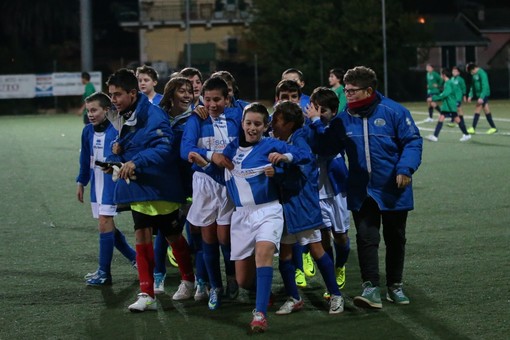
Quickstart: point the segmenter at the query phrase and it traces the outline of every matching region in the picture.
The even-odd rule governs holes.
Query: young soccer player
[[[117,214],[113,198],[114,183],[110,174],[105,174],[98,165],[95,165],[95,161],[103,161],[111,153],[110,146],[117,136],[117,132],[106,118],[106,113],[111,107],[111,100],[105,93],[97,92],[85,98],[85,106],[90,123],[84,127],[81,140],[80,163],[80,170],[77,179],[77,190],[76,194],[79,201],[83,204],[84,187],[90,182],[91,205],[93,217],[98,219],[99,241],[99,267],[96,271],[85,276],[86,284],[90,286],[112,285],[111,264],[114,248],[118,249],[130,262],[136,269],[136,253],[127,242],[122,232],[115,227],[114,218]]]
[[[230,221],[234,206],[227,194],[225,186],[218,183],[199,167],[193,166],[194,171],[192,184],[193,194],[192,203],[187,216],[188,221],[201,229],[203,253],[211,288],[209,292],[209,309],[216,310],[220,306],[223,293],[223,286],[220,265],[220,257],[219,248],[221,248],[225,263],[225,269],[227,276],[227,290],[231,299],[236,298],[238,293],[238,285],[235,279],[235,268],[233,263],[230,259]],[[242,111],[232,108],[228,108],[229,102],[228,85],[221,77],[212,77],[205,82],[203,88],[203,95],[204,105],[209,115],[206,119],[202,119],[197,115],[191,115],[188,120],[183,134],[181,146],[181,157],[187,160],[190,152],[196,152],[209,161],[214,154],[221,153],[227,144],[238,137],[241,123]]]
[[[334,68],[329,71],[329,79],[328,77],[330,87],[334,91],[337,96],[339,100],[338,111],[341,112],[345,107],[347,102],[345,94],[343,91],[344,88],[343,83],[343,77],[345,73],[344,69],[338,68]]]
[[[452,75],[451,79],[454,86],[454,90],[456,94],[457,108],[457,113],[460,120],[464,123],[464,115],[462,107],[462,102],[467,102],[467,96],[466,98],[467,91],[466,84],[463,78],[460,73],[460,69],[456,66],[452,66]],[[455,117],[451,117],[451,122],[447,125],[450,127],[455,127],[454,118]]]
[[[330,255],[331,259],[335,258],[335,272],[337,285],[340,289],[344,288],[346,281],[346,265],[350,251],[350,240],[348,236],[348,231],[350,227],[350,213],[347,207],[346,195],[348,171],[343,156],[343,152],[336,155],[327,157],[323,156],[318,156],[319,175],[319,191],[320,203],[323,221],[327,228],[322,228],[323,245],[326,252]],[[314,90],[310,98],[311,104],[307,109],[307,113],[315,110],[315,115],[320,113],[320,119],[325,128],[328,128],[330,121],[337,116],[339,101],[331,90],[323,87],[319,87]],[[333,246],[337,257],[333,257],[333,250],[331,246],[331,239],[330,234],[333,234]],[[330,293],[326,292],[325,297],[328,298]]]
[[[296,81],[301,88],[302,90],[305,85],[304,76],[302,72],[298,69],[294,68],[289,68],[282,73],[282,75],[281,79],[284,80],[292,80]],[[303,93],[302,92],[300,99],[300,105],[302,109],[306,107],[309,103],[309,96]]]
[[[159,105],[160,100],[161,102],[162,95],[156,92],[155,88],[158,83],[158,79],[159,77],[157,71],[153,68],[144,64],[136,69],[136,74],[138,81],[139,90],[146,95],[151,103],[155,105]]]
[[[190,80],[193,86],[194,98],[191,106],[192,110],[203,103],[202,99],[202,95],[203,79],[201,72],[197,69],[192,67],[188,67],[181,70],[178,75],[186,78]]]
[[[232,244],[231,258],[236,260],[236,277],[241,287],[251,289],[256,277],[256,305],[250,325],[252,332],[264,332],[267,328],[267,308],[269,300],[273,275],[273,258],[278,249],[283,229],[283,211],[278,199],[278,189],[273,179],[266,176],[266,172],[274,172],[270,167],[274,164],[288,163],[302,165],[312,161],[311,154],[273,138],[262,138],[269,125],[269,114],[266,108],[258,103],[252,103],[245,108],[242,123],[243,133],[226,147],[223,154],[215,153],[212,160],[215,165],[209,167],[202,156],[195,152],[190,153],[190,160],[213,173],[216,166],[226,167],[225,172],[214,178],[223,179],[236,207],[232,217],[232,226],[231,230]]]
[[[479,119],[481,110],[483,110],[490,127],[486,132],[486,134],[493,134],[497,132],[497,129],[493,120],[488,101],[490,94],[490,86],[487,72],[474,63],[469,63],[466,65],[466,69],[472,76],[471,87],[468,96],[468,102],[470,103],[473,99],[477,99],[475,109],[475,113],[473,117],[472,127],[467,130],[470,134],[475,134],[476,129]]]
[[[136,241],[137,262],[141,292],[136,301],[128,307],[131,312],[141,312],[158,309],[154,293],[154,250],[152,242],[153,234],[161,230],[174,249],[180,249],[180,239],[183,224],[179,214],[179,209],[185,200],[181,183],[179,170],[177,166],[178,154],[172,147],[173,137],[167,114],[159,107],[150,103],[147,96],[138,91],[138,81],[133,71],[126,69],[120,69],[108,77],[107,84],[110,96],[117,111],[114,121],[120,122],[119,137],[113,148],[114,154],[107,157],[108,161],[122,162],[122,165],[116,174],[118,178],[115,187],[115,199],[118,204],[129,204],[132,212]],[[194,275],[190,275],[186,280],[194,283]]]
[[[428,99],[430,101],[442,101],[441,112],[433,135],[429,135],[427,139],[434,142],[438,142],[438,137],[443,125],[446,115],[450,115],[459,126],[459,129],[462,131],[463,135],[460,139],[461,143],[471,139],[471,136],[465,128],[464,121],[459,118],[457,114],[457,94],[455,90],[455,85],[451,79],[452,74],[450,70],[446,69],[442,69],[441,74],[444,84],[444,89],[439,95],[435,95]]]
[[[91,81],[91,77],[89,73],[87,72],[82,72],[81,75],[81,81],[84,86],[84,92],[82,96],[83,101],[77,113],[77,115],[81,115],[83,120],[84,125],[89,123],[87,112],[85,105],[85,99],[89,96],[96,92],[94,85]]]
[[[331,294],[329,314],[338,314],[343,312],[344,302],[335,279],[335,274],[332,259],[324,250],[321,241],[321,232],[319,228],[323,226],[323,222],[319,200],[317,162],[313,161],[298,167],[290,167],[283,176],[274,175],[279,185],[280,201],[283,206],[285,227],[281,242],[279,265],[280,272],[283,280],[288,299],[276,313],[278,315],[285,315],[301,309],[304,303],[299,294],[295,278],[295,269],[292,263],[293,244],[298,243],[302,246],[308,245],[311,255],[316,261],[328,290]],[[297,147],[311,154],[311,149],[307,142],[309,132],[305,130],[303,113],[298,104],[287,101],[283,101],[275,106],[271,124],[273,129],[274,137],[289,144]]]
[[[227,83],[229,90],[229,97],[230,107],[236,107],[242,109],[250,103],[239,99],[240,92],[235,79],[231,73],[223,70],[224,71],[218,71],[212,74],[211,77],[215,77],[217,76],[222,78]]]
[[[424,121],[429,122],[433,122],[433,113],[435,108],[440,114],[440,109],[436,102],[428,100],[430,98],[434,95],[441,93],[441,88],[443,84],[442,78],[438,72],[434,70],[434,68],[431,64],[427,64],[426,67],[427,75],[426,73],[427,87],[427,102],[429,117]]]

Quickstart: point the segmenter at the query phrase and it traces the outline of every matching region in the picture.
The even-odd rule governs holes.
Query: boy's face
[[[457,76],[460,74],[459,70],[455,68],[453,69],[452,70],[452,75],[456,77]]]
[[[217,117],[224,112],[225,108],[229,103],[229,99],[225,97],[220,89],[215,89],[211,90],[206,90],[203,97],[204,105],[210,116]]]
[[[340,80],[334,75],[336,74],[330,73],[329,76],[328,81],[329,79],[329,85],[332,87],[341,85],[340,84]]]
[[[426,71],[428,72],[432,72],[434,70],[432,66],[430,65],[426,65]]]
[[[330,108],[324,107],[319,106],[317,103],[313,103],[313,107],[314,106],[316,110],[320,112],[320,117],[321,121],[325,124],[329,124],[329,123],[333,117],[337,114],[337,112],[333,112]]]
[[[149,94],[153,92],[154,91],[154,87],[157,85],[157,81],[154,81],[148,74],[144,73],[139,73],[137,76],[139,88],[141,92],[145,94]]]
[[[277,115],[273,115],[273,120],[272,118],[271,124],[273,135],[274,137],[283,141],[287,141],[290,136],[292,133],[293,123],[291,122],[286,122],[283,118],[281,114],[275,114]]]
[[[247,142],[252,143],[258,142],[262,137],[263,133],[268,129],[264,123],[263,115],[259,113],[255,112],[247,111],[243,117],[242,126],[245,134],[245,138]]]
[[[180,114],[186,112],[193,99],[193,89],[184,83],[180,88],[176,89],[172,101],[172,112],[174,110]]]
[[[192,82],[193,88],[194,98],[199,98],[201,94],[203,84],[198,75],[196,75],[187,78]]]
[[[129,92],[122,88],[114,85],[109,85],[108,90],[109,95],[111,99],[112,103],[116,108],[118,112],[122,112],[128,109],[136,100],[137,94],[137,90],[132,90]]]
[[[301,80],[300,79],[299,74],[295,73],[288,73],[284,75],[283,75],[281,80],[292,80],[298,83],[298,84],[302,89],[304,85],[304,82]]]
[[[300,99],[299,95],[297,91],[293,92],[286,91],[282,91],[279,93],[279,97],[277,98],[277,102],[279,102],[287,100],[298,104],[300,103]]]
[[[96,126],[103,122],[105,118],[106,112],[106,110],[102,107],[100,105],[99,101],[95,100],[90,102],[85,103],[85,106],[87,111],[87,115],[90,122],[95,126]]]

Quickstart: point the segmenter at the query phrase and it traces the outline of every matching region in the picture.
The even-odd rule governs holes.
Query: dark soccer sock
[[[140,284],[140,288],[141,292],[145,293],[154,298],[154,280],[153,276],[154,266],[154,251],[152,242],[145,244],[136,244],[136,258],[138,269],[139,278]]]
[[[114,244],[116,249],[120,251],[123,256],[127,258],[130,262],[136,261],[136,253],[134,249],[128,244],[124,235],[120,230],[116,228],[115,231],[115,239]]]
[[[100,233],[99,236],[99,269],[109,275],[110,275],[111,271],[111,263],[113,255],[114,245],[114,232]]]
[[[292,260],[294,267],[303,271],[303,251],[304,247],[298,243],[297,243],[293,245],[292,249],[293,253]]]
[[[333,247],[330,246],[330,247],[324,249],[325,251],[331,259],[333,262],[334,260],[334,254]]]
[[[171,243],[173,254],[178,264],[178,268],[181,275],[181,279],[191,282],[195,282],[195,278],[193,270],[193,266],[191,256],[191,251],[189,246],[186,240],[182,234],[181,234],[177,240]]]
[[[224,245],[225,244],[220,244],[221,251],[223,256],[225,269],[225,274],[230,277],[235,276],[235,262],[230,260],[231,249],[231,245],[230,244]]]
[[[347,262],[350,251],[350,238],[347,238],[347,243],[343,245],[338,244],[335,242],[333,242],[335,248],[336,256],[336,260],[335,267],[341,267],[345,266],[346,262]]]
[[[431,118],[433,117],[433,107],[430,107],[428,108],[429,118]]]
[[[300,297],[298,290],[295,280],[295,269],[293,265],[291,260],[284,260],[286,261],[279,260],[279,269],[287,296],[290,296],[299,301]]]
[[[168,243],[164,235],[158,229],[158,233],[155,239],[154,244],[155,271],[155,273],[166,274],[166,260],[168,245]]]
[[[438,137],[439,134],[443,126],[443,122],[438,122],[435,129],[434,136],[437,137]]]
[[[267,267],[258,267],[256,270],[257,281],[256,300],[256,311],[264,314],[265,316],[267,313],[267,309],[270,297],[273,274],[273,268],[269,266]]]
[[[223,288],[222,282],[220,264],[219,265],[220,258],[219,245],[218,243],[210,244],[203,242],[202,244],[204,255],[204,261],[206,266],[210,284],[212,289],[217,288]]]
[[[496,128],[495,124],[492,117],[491,113],[490,112],[486,114],[486,118],[488,122],[491,127],[492,128]]]
[[[463,119],[461,117],[461,119],[458,125],[460,130],[461,130],[464,135],[467,135],[468,133]]]
[[[463,115],[459,115],[460,120],[464,125],[465,127],[465,123]]]
[[[476,127],[478,123],[480,116],[480,114],[479,113],[475,113],[473,117],[473,121],[472,124],[473,129],[476,129]]]
[[[207,270],[205,265],[202,247],[202,239],[200,233],[192,233],[193,243],[195,251],[195,262],[196,276],[197,280],[201,280],[204,282],[208,282],[208,277]]]
[[[334,268],[333,263],[329,257],[325,254],[320,258],[315,260],[320,271],[328,291],[332,295],[341,295],[340,291],[336,282],[335,272]]]

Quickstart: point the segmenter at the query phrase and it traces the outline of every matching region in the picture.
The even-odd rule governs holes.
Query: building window
[[[227,50],[229,54],[236,54],[238,51],[238,42],[237,38],[228,38],[227,43]]]
[[[476,47],[474,46],[466,46],[465,49],[465,62],[466,64],[470,62],[476,62],[476,55],[475,51]]]
[[[441,66],[445,68],[451,68],[451,67],[456,65],[456,48],[453,46],[443,46],[441,49],[441,56],[442,54],[441,62]]]

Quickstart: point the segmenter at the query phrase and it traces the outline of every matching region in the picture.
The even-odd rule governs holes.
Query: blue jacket
[[[116,183],[115,190],[115,200],[116,204],[160,200],[180,203],[184,202],[184,197],[177,162],[179,156],[178,151],[173,148],[173,134],[167,114],[160,108],[151,104],[146,96],[139,94],[135,112],[136,124],[132,126],[124,124],[121,129],[118,142],[122,148],[122,154],[109,156],[107,160],[121,162],[133,161],[135,165],[136,180],[132,180],[129,184],[120,178]]]
[[[308,133],[303,127],[292,133],[289,143],[305,152],[310,154],[311,161],[300,165],[284,165],[285,171],[276,173],[275,180],[279,186],[280,201],[283,207],[284,216],[286,228],[289,233],[295,233],[306,230],[314,229],[323,225],[322,213],[319,202],[318,183],[318,171],[315,159],[307,142]]]
[[[365,199],[369,196],[375,200],[382,211],[408,211],[414,208],[412,184],[400,190],[396,184],[396,175],[401,174],[411,177],[421,164],[422,147],[423,141],[409,111],[401,105],[377,93],[376,100],[368,114],[362,117],[345,110],[334,118],[323,134],[316,134],[317,146],[314,151],[321,155],[335,155],[345,149],[348,157],[349,169],[347,195],[348,209],[354,211],[359,211]],[[312,126],[316,129],[324,128],[320,119],[314,119]]]

